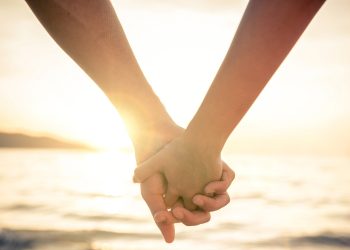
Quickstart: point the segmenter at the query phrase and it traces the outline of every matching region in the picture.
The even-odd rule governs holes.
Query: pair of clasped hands
[[[197,225],[209,221],[211,212],[224,207],[229,201],[227,190],[234,178],[234,173],[221,158],[221,151],[228,137],[246,113],[288,54],[322,5],[326,0],[276,1],[249,0],[245,11],[230,47],[199,109],[185,130],[174,123],[146,79],[134,55],[112,5],[109,0],[26,0],[33,12],[56,42],[91,78],[104,92],[111,102],[118,110],[125,123],[134,146],[138,166],[135,170],[134,181],[141,184],[141,192],[166,242],[172,242],[175,236],[174,223],[181,222],[187,225]]]
[[[222,161],[219,155],[210,159],[211,155],[204,152],[198,152],[194,144],[187,140],[185,130],[173,124],[164,126],[162,129],[152,132],[146,132],[140,140],[140,144],[135,144],[136,160],[140,162],[134,173],[134,182],[141,182],[141,193],[143,198],[149,207],[154,219],[162,234],[166,242],[173,242],[175,233],[174,223],[181,222],[186,225],[192,226],[204,223],[210,221],[210,212],[217,210],[228,204],[230,200],[227,190],[234,178],[234,172],[230,169],[226,163]]]
[[[190,139],[188,131],[176,125],[168,114],[165,108],[147,81],[134,55],[112,5],[109,0],[47,0],[43,1],[31,0],[26,0],[31,9],[55,41],[91,78],[104,92],[111,102],[117,109],[125,123],[134,146],[138,166],[135,172],[134,181],[142,183],[141,188],[142,195],[150,209],[156,223],[160,229],[166,242],[173,242],[175,233],[174,222],[181,222],[187,225],[196,225],[207,222],[210,218],[209,212],[217,210],[226,205],[229,201],[227,190],[234,177],[234,172],[220,159],[220,153],[223,143],[216,147],[218,153],[210,153],[203,149],[203,144],[211,150],[218,134],[210,135],[206,132],[215,130],[207,128],[197,129],[202,125],[213,119],[212,114],[218,115],[217,109],[225,110],[214,106],[213,112],[206,112],[205,120],[199,122],[193,126],[193,131],[207,134],[206,138],[214,138],[209,142]]]

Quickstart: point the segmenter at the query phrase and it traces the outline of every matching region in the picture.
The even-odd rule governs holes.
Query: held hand
[[[200,194],[194,195],[193,202],[201,209],[194,211],[190,211],[183,207],[182,202],[177,202],[172,209],[172,216],[167,210],[163,197],[166,190],[164,177],[160,174],[156,174],[147,179],[141,186],[142,195],[145,201],[148,205],[154,217],[155,221],[162,233],[164,238],[167,242],[171,242],[174,238],[174,230],[173,223],[180,222],[188,226],[194,226],[208,222],[210,219],[210,213],[208,212],[219,210],[228,204],[230,200],[227,190],[234,179],[235,174],[225,163],[223,166],[223,174],[221,180],[212,182],[206,185],[204,190],[208,196]]]
[[[162,174],[156,174],[151,177],[141,184],[141,195],[148,206],[156,224],[162,233],[164,239],[167,243],[171,243],[174,239],[175,235],[174,223],[177,222],[175,218],[170,211],[168,211],[162,195],[166,192],[166,182]],[[133,137],[133,141],[135,150],[135,154],[137,162],[141,162],[149,158],[153,154],[170,141],[183,133],[183,129],[173,124],[167,124],[155,129],[144,129],[140,135]]]
[[[227,164],[223,162],[223,173],[220,181],[215,181],[207,184],[204,189],[204,193],[207,195],[200,194],[196,194],[192,199],[193,203],[199,207],[199,210],[194,211],[190,211],[177,204],[172,208],[172,213],[175,218],[180,221],[187,226],[191,226],[200,224],[204,223],[210,219],[210,215],[208,212],[216,211],[224,207],[230,202],[230,198],[227,192],[227,190],[231,184],[235,177],[235,173]],[[204,216],[207,215],[207,217]]]
[[[186,225],[193,226],[207,222],[210,218],[210,211],[215,211],[225,206],[229,202],[229,197],[226,191],[235,177],[233,171],[224,164],[223,169],[223,175],[220,181],[211,182],[205,187],[205,191],[215,195],[212,197],[207,197],[204,195],[196,195],[194,198],[199,200],[204,205],[196,204],[203,210],[191,211],[185,209],[181,203],[176,204],[176,207],[172,210],[174,213],[169,212],[162,196],[166,193],[166,181],[162,174],[155,174],[142,183],[141,184],[141,190],[142,196],[146,203],[147,203],[156,223],[160,230],[166,242],[173,242],[175,233],[174,226],[174,222],[181,222]],[[137,161],[140,162],[148,158],[163,146],[173,139],[179,136],[183,133],[183,129],[177,126],[172,125],[168,125],[158,129],[154,132],[147,132],[145,136],[141,136],[137,141],[140,143],[135,144],[135,150]]]
[[[167,182],[165,200],[167,207],[172,207],[176,204],[178,204],[178,199],[181,197],[184,207],[190,210],[194,210],[198,207],[192,202],[192,198],[199,193],[204,193],[204,188],[207,183],[214,181],[220,180],[222,173],[224,163],[221,161],[220,156],[214,157],[208,157],[198,153],[184,138],[180,136],[168,144],[161,150],[138,166],[135,170],[134,180],[141,183],[151,176],[158,173],[163,173]]]

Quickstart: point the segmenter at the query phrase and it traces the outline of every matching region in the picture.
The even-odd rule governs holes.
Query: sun
[[[79,127],[86,142],[90,145],[99,149],[103,149],[107,150],[114,149],[119,149],[132,148],[132,144],[130,139],[126,128],[123,121],[119,115],[115,107],[109,102],[107,97],[105,95],[103,98],[99,98],[93,103],[92,107],[83,107],[88,110],[89,110],[88,114],[83,117],[86,119],[81,119]],[[87,99],[91,101],[92,97],[86,96]],[[88,100],[84,103],[88,106]]]

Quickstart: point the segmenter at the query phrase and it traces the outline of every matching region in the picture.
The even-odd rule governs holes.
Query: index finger
[[[175,219],[169,211],[167,211],[166,205],[163,199],[163,195],[160,193],[150,192],[152,191],[147,182],[141,184],[142,194],[143,198],[148,206],[156,223],[162,234],[166,242],[170,243],[174,240],[175,234],[174,224],[176,221]],[[153,175],[150,179],[155,177]]]

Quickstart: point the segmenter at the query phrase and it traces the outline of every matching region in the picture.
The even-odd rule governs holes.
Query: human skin
[[[168,191],[165,198],[168,205],[172,206],[180,197],[184,202],[186,208],[193,209],[192,198],[196,193],[205,193],[205,184],[219,178],[224,163],[221,159],[221,152],[228,137],[246,113],[264,87],[288,54],[313,18],[325,1],[321,0],[251,0],[248,4],[232,43],[222,64],[208,92],[199,109],[184,133],[135,169],[134,178],[137,182],[142,182],[155,173],[163,173],[168,182]],[[176,218],[181,218],[181,214],[177,209],[173,209],[173,213]],[[185,181],[181,181],[185,172],[188,177]]]
[[[26,0],[31,9],[52,37],[59,45],[101,88],[119,112],[125,123],[134,146],[136,159],[139,164],[144,161],[182,133],[183,129],[177,126],[171,118],[162,104],[151,88],[141,70],[133,54],[122,28],[111,4],[108,0]],[[141,192],[154,217],[157,224],[167,242],[174,241],[174,222],[177,221],[168,210],[162,197],[166,189],[166,181],[162,175],[156,174],[141,184]],[[218,195],[213,197],[197,196],[203,203],[201,211],[191,212],[178,205],[185,215],[180,221],[187,225],[195,225],[203,223],[209,220],[210,216],[209,212],[219,209],[227,204],[229,199],[226,191],[234,176],[232,170],[227,169],[226,173],[230,177],[208,184],[208,187],[216,191]]]
[[[178,218],[175,218],[172,213],[168,211],[169,206],[164,201],[163,196],[167,191],[167,181],[162,174],[156,173],[148,178],[147,180],[141,184],[141,193],[144,199],[148,203],[153,205],[149,207],[154,218],[163,235],[165,240],[169,243],[174,240],[174,227],[171,225],[180,220],[184,225],[192,226],[204,223],[210,221],[210,214],[209,212],[217,210],[229,203],[230,199],[227,190],[229,187],[235,176],[233,171],[227,166],[223,169],[222,179],[219,181],[212,182],[206,185],[206,189],[209,195],[209,196],[197,194],[193,199],[202,203],[198,205],[199,209],[192,211],[186,210],[181,202],[178,202],[171,208],[178,213]],[[172,140],[182,134],[184,129],[180,128],[180,127],[167,124],[163,124],[163,126],[159,126],[157,131],[153,131],[152,133],[145,133],[139,141],[143,143],[139,145],[135,145],[135,149],[137,161],[142,161],[155,153],[165,146]],[[140,154],[137,152],[143,152]]]

